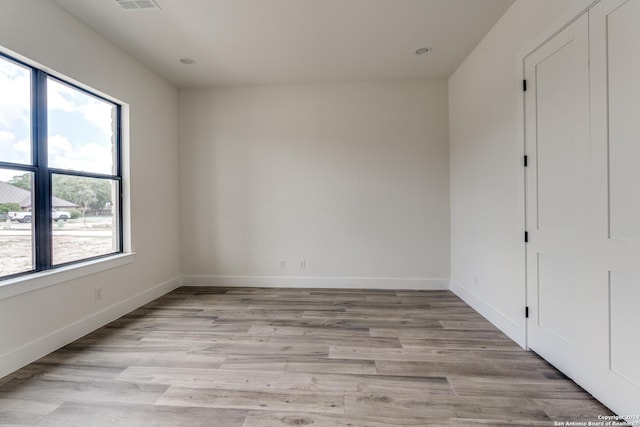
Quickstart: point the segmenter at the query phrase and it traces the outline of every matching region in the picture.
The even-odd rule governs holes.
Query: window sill
[[[0,300],[2,300],[22,294],[79,278],[132,263],[135,258],[135,253],[127,253],[71,265],[51,270],[29,274],[0,282]]]

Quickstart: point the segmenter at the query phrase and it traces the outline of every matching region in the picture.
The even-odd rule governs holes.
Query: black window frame
[[[23,164],[0,161],[0,168],[7,170],[14,170],[18,173],[32,173],[32,195],[33,201],[32,210],[33,226],[32,243],[33,269],[8,275],[0,276],[0,281],[30,275],[38,272],[55,270],[62,267],[113,256],[124,252],[124,234],[122,162],[122,105],[78,85],[8,55],[0,51],[0,58],[30,70],[31,74],[31,164]],[[115,117],[116,122],[114,139],[115,149],[114,168],[116,173],[112,175],[48,167],[48,125],[47,80],[53,80],[114,106],[116,110]],[[117,230],[118,248],[113,252],[53,265],[52,178],[53,174],[110,180],[117,182],[117,200],[115,204],[117,220]]]

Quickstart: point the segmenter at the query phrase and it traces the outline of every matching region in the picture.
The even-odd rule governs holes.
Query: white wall
[[[591,0],[517,0],[483,40],[449,79],[451,212],[451,257],[452,289],[520,344],[525,345],[526,334],[524,312],[525,303],[524,246],[524,204],[523,139],[521,126],[522,74],[517,61],[543,41],[542,35],[549,36],[589,4]]]
[[[289,286],[386,287],[448,287],[449,267],[448,119],[446,81],[408,81],[400,82],[324,84],[185,90],[180,92],[182,244],[182,268],[186,283]],[[307,269],[300,269],[298,263],[304,257]],[[281,269],[279,260],[286,260],[286,268]]]
[[[38,0],[3,0],[0,4],[0,46],[22,55],[69,77],[119,99],[130,105],[130,178],[132,247],[136,253],[134,263],[46,288],[0,300],[0,376],[54,349],[176,286],[179,269],[177,138],[177,90],[51,2]],[[93,292],[94,287],[103,287],[103,299],[94,303]]]

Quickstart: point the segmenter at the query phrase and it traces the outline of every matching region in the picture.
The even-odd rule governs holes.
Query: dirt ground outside
[[[113,221],[111,217],[92,217],[81,219],[69,220],[63,224],[53,223],[53,261],[54,265],[110,253],[115,251],[115,245]],[[4,276],[31,270],[33,269],[33,261],[32,224],[22,224],[15,222],[1,222],[0,227],[0,276]]]

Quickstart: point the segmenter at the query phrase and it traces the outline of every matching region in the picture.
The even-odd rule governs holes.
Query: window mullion
[[[36,270],[44,270],[51,267],[52,261],[51,194],[51,178],[48,168],[48,157],[47,94],[47,74],[37,69],[33,81],[33,124],[32,133],[35,164],[37,168],[35,179],[34,210],[35,257],[36,263]]]
[[[115,173],[119,177],[118,184],[118,193],[116,202],[118,206],[117,205],[118,237],[118,252],[124,252],[124,186],[122,176],[122,107],[118,104],[116,107],[116,164]]]

